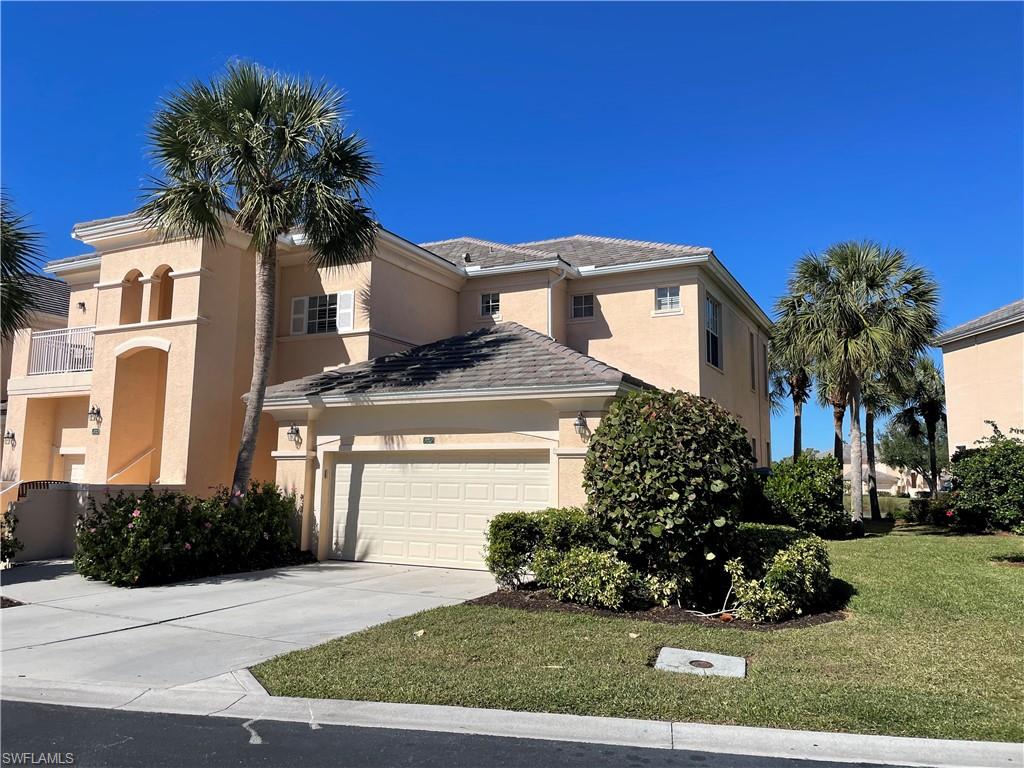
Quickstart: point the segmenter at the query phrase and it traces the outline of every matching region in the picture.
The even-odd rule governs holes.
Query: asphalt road
[[[432,768],[543,768],[593,768],[600,765],[621,768],[699,767],[704,768],[841,768],[842,764],[723,755],[690,751],[649,749],[414,731],[324,725],[314,730],[308,724],[262,720],[245,724],[237,719],[69,707],[5,701],[0,706],[0,765],[58,765],[157,768],[164,766],[199,768],[218,766],[330,766],[338,768],[391,768],[399,765]]]

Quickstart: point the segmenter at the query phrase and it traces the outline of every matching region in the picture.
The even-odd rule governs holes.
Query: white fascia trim
[[[378,235],[381,239],[394,246],[426,260],[432,265],[440,268],[451,274],[461,277],[465,277],[464,271],[459,267],[428,250],[417,245],[383,228],[379,228]]]
[[[599,267],[593,266],[582,266],[578,268],[579,275],[584,278],[598,276],[679,266],[686,266],[708,262],[710,257],[707,253],[699,255],[675,257],[650,261],[603,266]]]
[[[91,268],[99,267],[101,263],[101,255],[97,255],[86,258],[82,258],[71,261],[66,261],[60,260],[48,262],[44,265],[44,270],[53,274],[58,275],[62,273],[78,271]]]
[[[552,260],[544,261],[526,262],[518,264],[489,267],[483,267],[476,265],[465,267],[465,274],[467,278],[483,277],[500,274],[506,274],[539,270],[543,269],[562,270],[576,279],[582,275],[576,268],[559,258]]]
[[[757,303],[713,253],[708,262],[711,273],[721,281],[726,289],[762,324],[764,330],[770,333],[774,326],[773,322]]]
[[[948,332],[937,337],[935,344],[941,348],[949,344],[1020,323],[1024,321],[1024,313],[1013,316],[982,326],[959,332]]]
[[[615,396],[627,389],[634,388],[624,383],[619,385],[600,384],[596,385],[583,385],[570,388],[524,387],[491,388],[479,390],[442,390],[425,393],[401,393],[360,396],[298,396],[286,399],[267,400],[263,410],[270,411],[308,405],[336,407],[368,405],[410,404],[521,399],[545,399],[555,397],[601,396]]]
[[[109,237],[113,237],[142,231],[145,227],[141,218],[137,216],[128,216],[114,221],[98,222],[83,222],[74,224],[70,235],[75,239],[85,242]]]

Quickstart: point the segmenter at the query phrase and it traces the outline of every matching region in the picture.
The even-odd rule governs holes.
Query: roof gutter
[[[468,278],[533,271],[544,269],[561,270],[566,276],[579,277],[581,272],[559,257],[551,260],[525,262],[517,264],[503,265],[491,267],[484,267],[477,265],[465,266],[464,273]]]
[[[1024,312],[1022,312],[987,324],[959,331],[955,328],[940,335],[935,340],[936,346],[942,347],[949,344],[1020,323],[1024,321]]]

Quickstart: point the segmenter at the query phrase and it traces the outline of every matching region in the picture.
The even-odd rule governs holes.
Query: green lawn
[[[847,620],[813,627],[766,632],[654,623],[562,613],[533,613],[501,608],[464,605],[431,610],[263,663],[252,671],[274,695],[422,703],[913,736],[1020,741],[1024,730],[1024,568],[993,564],[992,558],[1021,555],[1022,539],[1004,536],[954,536],[923,528],[898,528],[891,534],[831,544],[834,574],[855,586]],[[746,656],[749,676],[744,680],[700,677],[659,672],[648,665],[663,645]]]

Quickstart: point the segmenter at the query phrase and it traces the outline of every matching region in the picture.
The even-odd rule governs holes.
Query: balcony
[[[36,332],[32,332],[28,369],[28,375],[40,375],[91,371],[93,367],[94,343],[94,326],[87,326]]]

